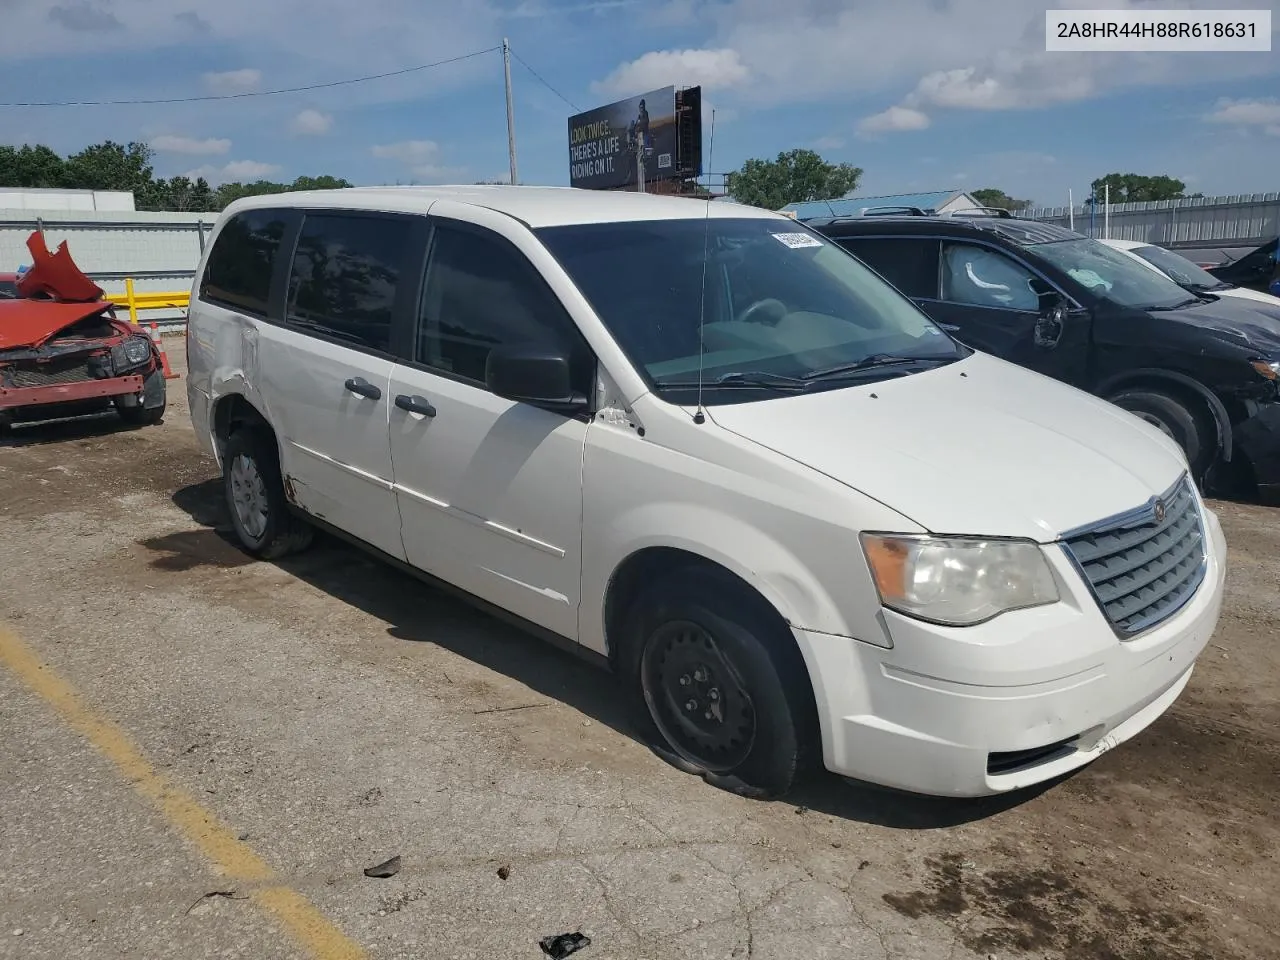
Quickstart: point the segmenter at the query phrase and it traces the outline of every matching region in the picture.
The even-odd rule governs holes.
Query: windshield
[[[910,302],[844,250],[798,225],[771,218],[724,218],[716,217],[565,226],[536,230],[538,236],[565,269],[628,356],[655,389],[673,402],[691,402],[688,392],[700,382],[712,389],[703,395],[709,404],[744,399],[726,387],[815,389],[905,374],[963,356],[962,349]]]
[[[1042,257],[1066,273],[1098,297],[1117,305],[1142,309],[1175,307],[1195,301],[1185,290],[1168,278],[1136,262],[1127,255],[1089,237],[1036,244],[1032,249]]]
[[[1211,290],[1229,286],[1191,261],[1176,253],[1154,245],[1145,245],[1133,248],[1129,252],[1152,264],[1178,283],[1200,290]]]

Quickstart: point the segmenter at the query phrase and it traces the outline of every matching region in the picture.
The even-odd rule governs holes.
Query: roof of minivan
[[[473,185],[465,186],[382,186],[294,192],[244,198],[227,207],[228,214],[241,210],[268,207],[331,207],[391,212],[426,213],[435,201],[447,200],[479,206],[510,215],[532,228],[566,225],[667,219],[726,218],[773,218],[794,224],[791,219],[761,208],[738,204],[715,204],[686,197],[661,196],[636,192],[587,190],[578,188],[495,185]]]

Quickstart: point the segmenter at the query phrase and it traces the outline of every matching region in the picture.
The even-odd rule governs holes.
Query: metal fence
[[[1085,235],[1146,242],[1174,249],[1213,248],[1254,248],[1280,236],[1280,193],[1223,196],[1111,205],[1109,212],[1101,206],[1077,205],[1073,211],[1067,207],[1031,208],[1019,215],[1064,226],[1068,226]]]
[[[34,230],[44,231],[46,243],[52,250],[65,239],[77,265],[114,299],[125,297],[127,280],[131,280],[136,296],[190,289],[198,261],[218,214],[128,211],[46,211],[10,209],[0,211],[0,271],[10,272],[31,261],[26,241]],[[185,321],[184,308],[154,305],[145,318],[169,326]]]

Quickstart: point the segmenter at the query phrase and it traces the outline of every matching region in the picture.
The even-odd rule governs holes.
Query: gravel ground
[[[610,677],[332,541],[279,565],[252,561],[229,542],[213,464],[195,453],[181,379],[174,381],[164,425],[127,431],[108,418],[19,430],[0,446],[0,620],[55,674],[74,686],[86,710],[113,723],[155,773],[191,797],[331,923],[372,958],[535,958],[541,937],[581,929],[593,939],[582,960],[613,958],[1097,958],[1192,960],[1280,957],[1280,824],[1274,813],[1280,774],[1280,510],[1218,503],[1230,547],[1228,598],[1221,625],[1181,700],[1144,734],[1068,779],[1016,797],[959,802],[900,796],[825,778],[785,802],[754,802],[724,794],[665,765],[634,737]],[[146,778],[124,772],[30,685],[0,664],[0,958],[337,957],[298,940],[257,904],[261,884],[227,877],[185,830],[146,797]],[[367,879],[362,870],[397,853],[403,869],[391,879]],[[170,359],[182,371],[182,339],[167,339]]]

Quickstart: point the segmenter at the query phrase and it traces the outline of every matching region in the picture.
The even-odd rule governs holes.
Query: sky
[[[501,41],[510,39],[519,177],[525,183],[568,184],[568,115],[668,85],[701,85],[704,93],[704,169],[718,173],[801,146],[865,169],[859,194],[994,187],[1041,204],[1064,205],[1070,189],[1079,201],[1094,178],[1113,171],[1172,175],[1205,195],[1280,191],[1280,42],[1271,53],[1051,53],[1044,51],[1045,8],[1265,8],[1280,33],[1279,0],[1105,0],[629,0],[136,0],[0,0],[0,102],[157,99],[257,93],[395,71],[474,53],[478,56],[378,80],[286,94],[156,105],[0,107],[0,143],[45,143],[64,154],[106,139],[151,143],[157,176],[202,175],[214,182],[329,174],[360,184],[469,182],[508,178]]]

